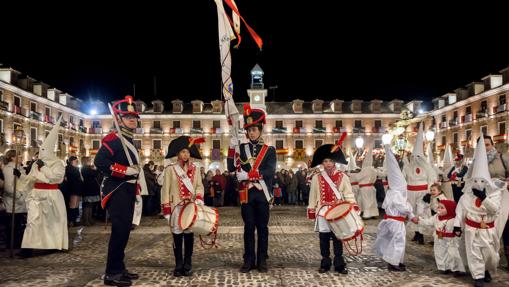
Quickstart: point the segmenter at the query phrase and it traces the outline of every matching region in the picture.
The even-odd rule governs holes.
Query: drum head
[[[331,221],[339,220],[349,213],[352,209],[352,204],[348,202],[344,201],[343,201],[334,206],[333,206],[326,212],[325,216],[324,216],[326,220]]]
[[[179,226],[181,230],[184,230],[188,228],[193,224],[196,219],[197,213],[197,206],[194,202],[189,202],[184,205],[181,210],[179,216]]]

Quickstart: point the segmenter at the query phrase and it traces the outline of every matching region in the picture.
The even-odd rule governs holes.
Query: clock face
[[[254,98],[255,101],[258,102],[262,99],[261,98],[260,95],[256,95]]]

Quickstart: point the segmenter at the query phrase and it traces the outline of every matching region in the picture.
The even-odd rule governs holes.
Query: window
[[[80,139],[79,142],[79,146],[80,150],[84,149],[85,147],[84,148],[84,143],[83,139]]]
[[[100,141],[98,140],[92,140],[92,148],[95,149],[99,149],[100,145]]]
[[[37,147],[37,128],[30,128],[30,146],[33,147]]]
[[[83,119],[79,119],[79,126],[81,127],[85,126],[84,125]]]
[[[70,146],[74,146],[74,137],[70,137],[69,140],[69,144]]]
[[[459,112],[455,111],[453,113],[453,119],[455,122],[458,118],[458,113]]]
[[[375,128],[381,128],[382,126],[382,121],[380,120],[375,120],[374,124],[375,126]]]
[[[360,120],[355,120],[354,123],[354,127],[357,128],[361,128],[362,126],[362,121]]]
[[[180,121],[173,121],[173,128],[180,128]]]
[[[442,115],[441,122],[447,122],[446,115]]]
[[[301,120],[296,120],[295,125],[296,128],[302,128],[303,126],[303,121]]]
[[[153,111],[157,113],[162,112],[162,105],[159,103],[158,103],[154,104],[154,106]]]
[[[214,120],[213,123],[213,128],[217,128],[215,129],[222,127],[220,125],[220,121],[218,120]]]
[[[276,140],[276,149],[283,149],[284,147],[284,141],[282,140]]]
[[[295,143],[295,149],[303,149],[303,140],[296,140]]]
[[[343,127],[342,122],[342,120],[336,120],[335,123],[335,127],[338,128],[342,128]]]
[[[458,143],[458,133],[453,133],[453,142],[456,147]]]
[[[160,121],[153,121],[153,128],[158,129],[162,128],[161,127],[161,125]]]
[[[468,115],[472,113],[472,111],[471,106],[467,106],[466,109],[466,115]]]
[[[94,120],[92,123],[92,128],[100,128],[101,126],[101,122],[97,120]]]
[[[213,149],[220,149],[220,140],[213,140],[212,145],[213,143],[212,147],[213,145]]]
[[[22,125],[21,125],[17,123],[13,123],[13,131],[17,130],[18,129],[23,129]]]
[[[323,145],[323,140],[319,139],[321,140],[315,140],[315,149]]]
[[[14,105],[18,107],[21,107],[21,98],[17,96],[14,96]]]
[[[481,111],[483,112],[487,112],[488,110],[487,105],[487,101],[481,101]]]
[[[442,145],[446,145],[447,141],[446,140],[446,136],[444,136],[446,135],[442,136]]]
[[[469,142],[471,141],[472,131],[471,129],[467,129],[465,132],[465,140],[469,141]]]
[[[489,135],[487,131],[487,126],[485,125],[483,126],[481,126],[481,130],[484,136],[485,135]]]
[[[50,117],[51,115],[51,109],[48,107],[46,107],[45,110],[45,116],[46,116]]]
[[[3,101],[3,92],[4,91],[0,90],[0,101]]]
[[[323,128],[323,121],[321,120],[316,120],[315,123],[315,127],[318,128]]]
[[[506,134],[506,122],[504,121],[500,122],[498,124],[498,134]]]
[[[382,141],[381,139],[378,139],[374,140],[374,148],[380,148],[384,147],[382,145]]]
[[[133,140],[133,143],[136,149],[139,150],[141,149],[141,143],[142,141],[138,139],[134,139],[136,140]]]
[[[37,112],[37,104],[35,102],[31,102],[30,105],[30,111],[35,112]]]
[[[153,142],[153,149],[155,150],[159,149],[160,150],[162,145],[162,141],[159,139],[154,139]]]
[[[60,112],[59,110],[57,114],[57,119],[56,119],[57,121],[60,117],[61,119],[62,114],[61,110]],[[62,120],[64,120],[63,117]]]
[[[201,121],[193,121],[193,128],[196,129],[200,129],[201,127]]]
[[[69,122],[72,124],[74,124],[74,117],[70,115],[69,118]]]
[[[4,120],[0,119],[0,132],[3,133],[4,132],[3,127],[3,121]]]
[[[506,104],[506,97],[505,95],[501,95],[500,97],[499,95],[499,105],[501,106]]]
[[[283,127],[283,121],[276,121],[276,128],[282,129]]]

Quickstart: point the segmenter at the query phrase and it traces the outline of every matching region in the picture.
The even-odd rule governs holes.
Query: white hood
[[[401,171],[398,163],[389,145],[384,145],[386,156],[385,160],[387,168],[387,175],[389,187],[390,191],[399,193],[400,196],[406,200],[407,196],[407,183]]]
[[[447,145],[447,147],[445,151],[444,157],[442,165],[442,170],[443,168],[444,172],[448,172],[451,168],[453,166],[453,162],[451,146],[449,145]]]
[[[39,150],[39,158],[44,161],[45,160],[55,159],[56,158],[55,149],[58,137],[58,133],[62,116],[61,116],[54,125],[52,129],[44,140]]]
[[[349,148],[349,152],[348,169],[350,171],[354,171],[358,169],[360,168],[357,166],[355,158],[356,158],[353,154],[352,150],[350,149]]]
[[[368,148],[368,151],[364,159],[363,158],[362,168],[368,168],[373,166],[373,161],[372,148]]]
[[[423,123],[420,123],[419,128],[417,135],[416,140],[412,154],[412,156],[420,156],[424,157],[423,145],[424,141],[423,127]]]

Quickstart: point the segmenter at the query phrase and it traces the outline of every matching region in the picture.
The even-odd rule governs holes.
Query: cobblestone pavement
[[[243,226],[239,208],[226,207],[220,209],[219,248],[205,250],[199,246],[198,239],[195,239],[195,252],[193,258],[194,276],[174,278],[172,272],[174,266],[171,245],[171,237],[165,220],[154,217],[143,218],[142,225],[132,232],[126,254],[128,269],[140,273],[140,279],[134,282],[136,286],[310,286],[472,286],[470,275],[458,278],[448,275],[442,275],[437,272],[433,256],[433,250],[430,244],[420,246],[413,243],[407,243],[406,261],[408,272],[387,272],[386,264],[372,253],[371,248],[379,220],[368,220],[364,240],[364,250],[361,256],[345,256],[350,271],[348,275],[342,275],[332,272],[321,274],[317,272],[320,260],[318,237],[313,231],[313,224],[305,218],[305,207],[275,207],[271,212],[270,224],[268,273],[251,272],[247,274],[239,273],[238,269],[242,263],[243,243],[242,238]],[[105,255],[110,229],[103,224],[98,226],[71,228],[71,234],[74,245],[70,252],[59,252],[27,259],[8,259],[6,251],[0,252],[0,286],[102,286],[101,278],[105,264]],[[485,286],[509,286],[509,273],[500,269],[492,283]]]

